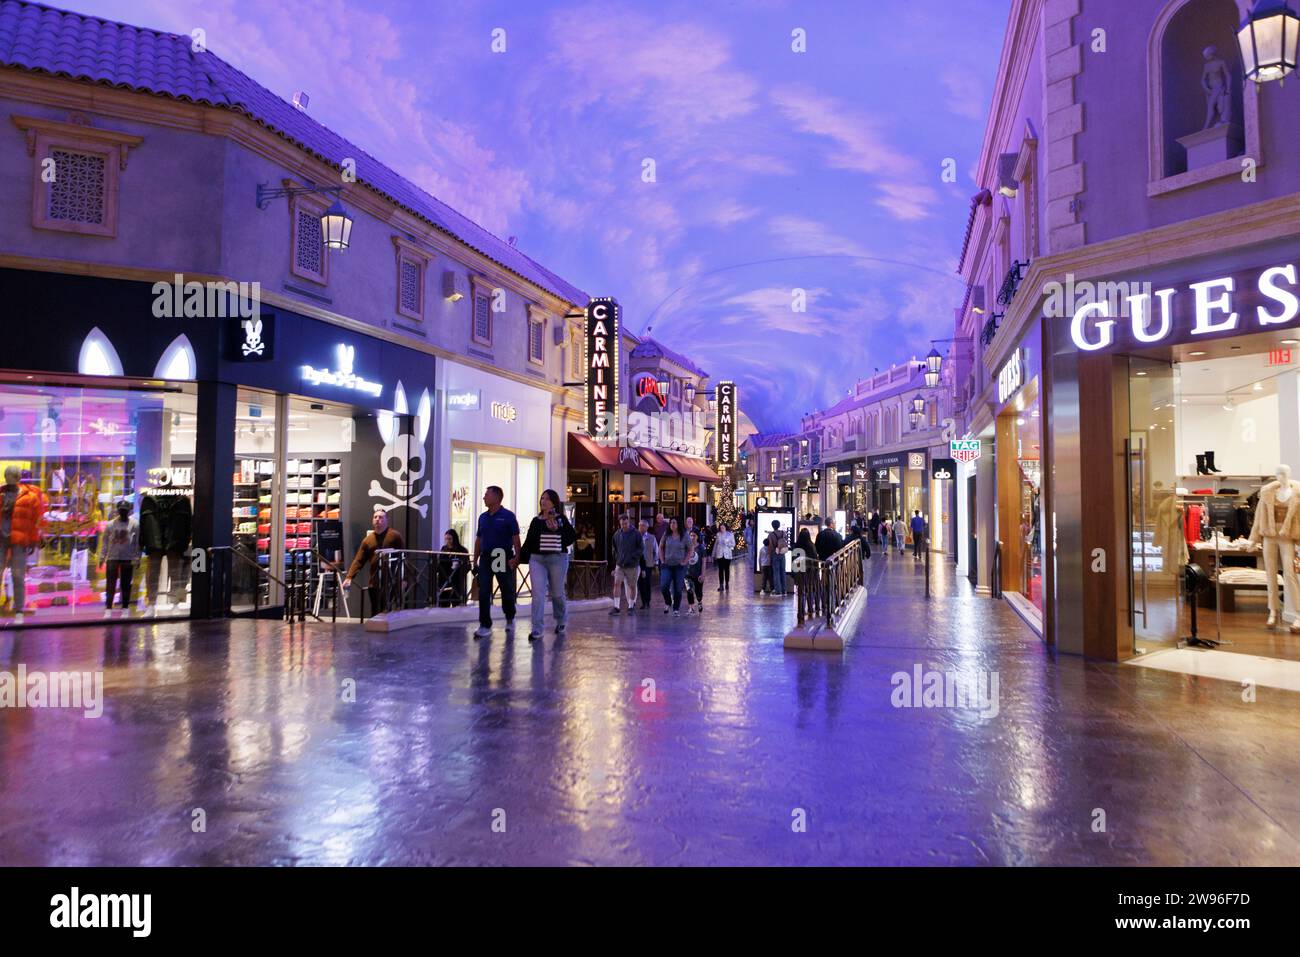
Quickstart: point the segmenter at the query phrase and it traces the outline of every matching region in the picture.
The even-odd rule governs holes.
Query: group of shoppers
[[[706,558],[712,557],[718,574],[717,592],[729,593],[730,587],[730,568],[736,546],[734,531],[724,526],[697,528],[689,515],[682,523],[659,513],[653,527],[644,519],[634,528],[628,515],[619,516],[619,529],[613,537],[614,585],[612,616],[635,613],[639,606],[642,611],[649,610],[653,582],[657,578],[664,605],[664,613],[680,616],[683,595],[687,600],[686,614],[703,614],[704,576]]]
[[[871,539],[877,541],[886,555],[894,548],[901,554],[905,553],[908,536],[910,531],[914,560],[920,561],[923,557],[928,529],[928,523],[918,510],[914,510],[910,520],[897,513],[872,513],[866,522],[867,533]]]

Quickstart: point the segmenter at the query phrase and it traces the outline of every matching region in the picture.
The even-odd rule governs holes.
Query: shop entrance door
[[[978,584],[978,555],[976,475],[972,473],[967,480],[968,569],[968,577],[972,584]]]
[[[1129,377],[1130,430],[1126,443],[1127,464],[1128,584],[1129,620],[1134,632],[1133,651],[1176,641],[1181,627],[1181,576],[1188,554],[1183,525],[1184,510],[1176,464],[1176,421],[1178,410],[1174,365],[1161,361],[1135,358],[1130,360]]]

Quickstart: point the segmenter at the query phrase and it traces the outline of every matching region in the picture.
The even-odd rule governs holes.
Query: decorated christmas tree
[[[715,517],[719,526],[732,530],[737,536],[737,548],[743,547],[741,539],[741,519],[735,503],[734,486],[730,470],[725,470],[723,474],[723,481],[718,493],[718,498],[715,510]]]

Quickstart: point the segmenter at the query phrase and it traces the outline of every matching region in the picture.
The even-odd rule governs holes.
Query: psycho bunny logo
[[[388,491],[378,479],[372,480],[368,496],[383,500],[375,504],[375,509],[387,512],[406,506],[417,509],[423,519],[427,516],[432,483],[426,479],[417,493],[416,488],[426,471],[424,448],[431,423],[431,398],[428,389],[422,390],[415,418],[416,434],[400,431],[402,418],[410,413],[403,385],[399,379],[396,385],[393,412],[381,411],[377,418],[380,433],[385,442],[380,458],[380,467],[384,478],[393,482],[393,491]]]
[[[244,320],[241,324],[245,332],[245,340],[242,344],[242,355],[245,357],[255,354],[262,357],[265,348],[265,344],[262,339],[263,324],[260,318]]]

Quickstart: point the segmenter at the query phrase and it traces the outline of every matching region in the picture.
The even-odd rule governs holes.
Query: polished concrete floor
[[[785,652],[780,640],[795,611],[791,600],[709,592],[705,616],[674,619],[658,612],[626,619],[591,613],[572,619],[567,637],[530,645],[524,628],[476,643],[469,624],[371,636],[354,626],[287,627],[275,622],[115,625],[55,631],[0,631],[0,670],[104,670],[106,704],[99,719],[68,710],[0,709],[0,864],[1300,864],[1300,694],[1261,688],[1251,704],[1231,682],[1051,656],[1003,602],[977,597],[949,569],[935,569],[935,598],[923,599],[918,565],[897,555],[869,562],[869,609],[845,653]],[[918,668],[962,676],[997,673],[998,713],[959,707],[893,707],[894,676]]]

